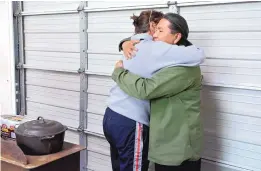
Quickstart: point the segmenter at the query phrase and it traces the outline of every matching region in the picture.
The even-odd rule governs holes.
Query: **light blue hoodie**
[[[131,37],[132,40],[138,40],[143,39],[140,43],[136,45],[138,51],[133,59],[127,60],[123,55],[123,62],[124,68],[128,70],[133,73],[146,78],[151,78],[153,74],[161,69],[166,67],[177,66],[197,66],[201,64],[204,60],[205,56],[203,50],[198,48],[193,45],[187,47],[168,44],[164,42],[160,41],[153,41],[151,35],[144,33],[146,34],[137,34]],[[108,107],[112,110],[124,116],[142,124],[149,125],[150,105],[149,101],[137,99],[128,95],[119,88],[116,84],[110,91],[110,95],[108,101]]]

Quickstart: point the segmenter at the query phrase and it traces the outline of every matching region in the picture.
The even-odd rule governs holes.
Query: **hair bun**
[[[133,25],[136,26],[138,26],[138,19],[139,17],[134,15],[133,13],[133,16],[129,17],[133,20]]]

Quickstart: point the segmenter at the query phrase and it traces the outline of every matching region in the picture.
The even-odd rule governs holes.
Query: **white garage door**
[[[205,131],[204,158],[237,167],[253,170],[261,170],[261,107],[261,47],[261,34],[260,30],[261,26],[261,2],[256,3],[238,3],[209,5],[178,4],[181,15],[185,17],[188,22],[190,29],[189,39],[195,44],[203,48],[205,51],[207,58],[201,68],[204,76],[204,86],[202,94],[202,111]]]
[[[21,90],[25,89],[25,102],[26,114],[33,119],[40,115],[48,119],[53,119],[61,122],[71,128],[66,134],[66,140],[78,144],[87,145],[86,155],[82,155],[82,170],[105,171],[111,170],[109,151],[109,146],[103,135],[102,121],[109,90],[113,83],[110,77],[115,61],[119,59],[121,55],[118,51],[118,44],[121,39],[128,37],[133,33],[133,27],[129,18],[133,13],[137,14],[144,9],[156,9],[165,13],[169,11],[168,5],[160,2],[109,2],[33,2],[23,2],[23,12],[18,16],[20,29],[20,44],[20,58],[24,68],[21,69],[21,83],[25,85]],[[191,31],[189,38],[193,43],[204,48],[208,59],[202,66],[204,78],[204,88],[202,94],[202,111],[205,130],[204,152],[203,171],[211,171],[261,170],[261,141],[260,137],[261,127],[260,116],[261,112],[260,103],[261,93],[260,66],[261,52],[260,48],[261,40],[260,26],[261,20],[261,3],[200,4],[190,3],[177,3],[180,14],[187,19]],[[169,8],[174,12],[175,8]]]

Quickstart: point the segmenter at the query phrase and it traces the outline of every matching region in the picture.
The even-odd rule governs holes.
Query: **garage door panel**
[[[257,59],[252,61],[252,60],[243,59],[241,60],[230,59],[214,58],[207,58],[202,65],[202,66],[219,67],[228,67],[234,69],[232,68],[237,68],[242,69],[240,68],[255,69],[260,69],[261,67],[261,61],[258,61],[258,57]]]
[[[108,74],[111,74],[113,71],[115,63],[119,60],[123,58],[122,57],[121,55],[103,54],[90,54],[88,59],[88,70],[95,72],[100,72]],[[101,51],[102,53],[102,50]]]
[[[61,33],[66,33],[70,32],[74,33],[79,29],[79,25],[78,27],[77,23],[73,23],[70,25],[65,25],[61,24],[60,26],[50,25],[52,24],[47,25],[31,26],[29,28],[25,28],[25,33],[50,33],[50,32],[54,33],[63,32]],[[32,23],[32,25],[37,25],[37,23]]]
[[[35,80],[28,80],[25,82],[29,85],[36,85],[48,87],[59,88],[67,90],[69,89],[70,90],[77,91],[79,89],[79,85],[77,83],[73,83],[68,85],[68,82],[65,82],[53,80],[46,82],[46,80],[42,79],[39,79]]]
[[[186,7],[182,7],[180,8],[180,12],[182,15],[186,14],[190,14],[207,13],[215,13],[234,12],[241,11],[245,12],[252,11],[259,11],[259,5],[261,5],[261,3],[260,3],[254,2],[256,3],[234,3],[210,5],[192,6]],[[178,5],[179,7],[179,4]]]
[[[130,17],[134,14],[135,15],[139,15],[142,10],[136,9],[138,10],[133,9],[135,10],[118,10],[112,11],[94,12],[90,12],[88,18],[88,22],[98,24],[103,21],[100,19],[103,18],[105,19],[104,22],[109,21],[125,21],[127,24],[128,22],[130,27],[132,24]],[[169,9],[167,8],[157,8],[153,10],[157,10],[160,11],[164,13],[166,12],[169,12]],[[96,20],[100,22],[97,23],[93,22],[97,19],[99,20]],[[110,20],[113,19],[114,17],[114,20]],[[149,10],[151,9],[146,9]]]
[[[190,41],[194,44],[200,47],[232,47],[230,46],[242,47],[244,49],[246,47],[260,47],[261,40],[259,40],[253,39],[255,40],[250,39],[236,40],[227,39],[223,40],[211,39],[202,39],[204,40],[198,39],[193,39],[189,38]]]
[[[143,1],[126,1],[122,2],[118,1],[112,1],[108,2],[104,1],[92,1],[88,2],[88,7],[93,8],[104,8],[115,7],[132,6],[136,6],[149,5],[162,4],[162,1],[155,1],[151,2]]]
[[[71,63],[75,65],[78,64],[79,66],[80,57],[79,53],[73,53],[55,52],[47,52],[43,51],[41,52],[32,50],[32,51],[29,50],[25,52],[26,59],[25,63],[27,64],[31,62],[32,61],[37,61],[42,62],[40,61],[47,62],[56,62],[56,64],[58,63],[61,65],[63,65],[70,62]],[[71,67],[67,66],[62,68],[66,69],[75,69],[75,67]]]
[[[88,165],[87,166],[88,169],[100,171],[111,171],[112,169],[110,161],[110,157],[108,155],[104,155],[102,154],[89,151],[87,151],[88,158],[87,161]]]
[[[123,11],[105,11],[101,13],[102,12],[95,12],[89,13],[88,18],[88,23],[92,23],[88,25],[88,32],[97,33],[103,33],[101,32],[109,33],[107,32],[115,33],[119,32],[132,33],[134,32],[134,28],[132,24],[132,20],[130,18],[131,15],[134,14],[138,15],[142,10],[127,10]],[[154,9],[157,10],[161,11],[164,13],[169,11],[168,8],[162,8],[160,9]]]
[[[241,19],[239,23],[238,21],[235,21],[231,19],[227,19],[212,21],[192,21],[188,20],[188,23],[190,27],[191,31],[246,31],[250,30],[255,31],[259,31],[259,29],[258,29],[261,25],[260,21],[261,21],[260,17],[256,19]],[[242,22],[246,23],[246,24],[243,25],[240,23],[241,21],[242,20],[243,20]]]
[[[57,43],[63,42],[67,40],[68,41],[70,41],[66,43],[79,43],[80,37],[81,36],[77,33],[59,33],[55,34],[37,33],[27,33],[26,36],[27,36],[25,42],[32,43],[40,43],[44,42],[46,43],[50,43],[50,41]]]
[[[259,117],[260,115],[260,109],[253,108],[257,105],[246,104],[242,103],[230,103],[227,101],[216,101],[209,99],[203,99],[202,101],[203,107],[213,111],[213,112],[218,111],[222,112],[235,114],[242,115],[246,115],[254,117]]]
[[[88,113],[87,129],[88,131],[93,132],[98,134],[103,135],[103,117],[104,116],[91,113]]]
[[[64,125],[74,128],[77,128],[79,125],[79,120],[75,118],[80,118],[79,117],[79,116],[77,117],[77,115],[74,119],[63,117],[62,114],[55,112],[50,111],[46,111],[41,109],[36,108],[28,107],[27,111],[27,115],[28,115],[32,118],[37,119],[38,116],[42,116],[46,119],[59,121],[60,122]]]
[[[212,109],[208,108],[202,108],[202,115],[204,119],[204,120],[208,121],[209,120],[219,120],[224,122],[228,122],[232,124],[234,123],[236,123],[240,125],[241,123],[243,128],[243,125],[247,125],[257,129],[254,130],[260,130],[259,128],[261,125],[261,118],[259,117],[254,117],[246,115],[242,115],[238,114],[227,113],[216,111]]]
[[[203,154],[207,159],[211,159],[218,160],[223,163],[227,163],[232,164],[235,166],[256,170],[260,170],[259,160],[256,160],[242,156],[237,155],[233,154],[226,155],[224,151],[214,150],[212,150],[206,149]]]
[[[205,142],[204,143],[204,148],[209,149],[217,150],[222,151],[229,154],[229,153],[237,155],[255,159],[260,160],[261,158],[260,147],[257,147],[259,146],[253,144],[249,144],[241,143],[242,144],[237,143],[237,141],[228,140],[228,139],[217,138],[213,138],[209,136],[205,137],[207,138]]]
[[[38,67],[42,68],[46,67],[46,64],[50,69],[63,70],[72,70],[76,71],[79,66],[77,62],[73,59],[67,58],[57,58],[47,57],[41,58],[43,57],[39,57],[33,56],[35,57],[28,57],[27,56],[26,65],[33,67],[32,66],[37,68]],[[58,61],[63,61],[62,64],[63,65],[57,65],[57,63],[61,63]],[[47,67],[46,69],[48,69]]]
[[[26,72],[26,84],[31,85],[46,87],[57,89],[69,90],[70,91],[75,91],[79,92],[80,90],[80,85],[79,87],[80,82],[80,78],[79,75],[72,73],[55,72],[49,71],[39,70],[35,70],[27,69]]]
[[[232,128],[238,130],[234,133],[243,131],[248,132],[252,132],[257,134],[261,134],[261,125],[253,125],[250,123],[244,123],[224,120],[223,119],[211,118],[207,118],[209,119],[205,119],[204,118],[205,122],[204,124],[206,128],[209,127],[221,126],[226,125],[226,127]],[[251,138],[250,138],[248,139],[253,139]],[[243,140],[242,140],[240,141],[245,141]],[[253,138],[255,138],[254,136]]]
[[[61,98],[65,100],[66,100],[70,101],[68,100],[76,101],[79,97],[79,93],[74,91],[70,91],[59,89],[54,89],[43,87],[42,87],[31,85],[26,86],[28,87],[28,93],[32,95],[36,95],[43,96],[47,93],[50,93],[50,97],[55,98],[63,97]]]
[[[79,19],[77,14],[53,14],[49,15],[45,15],[29,16],[25,16],[24,23],[25,21],[26,27],[25,25],[25,30],[33,28],[35,29],[40,28],[51,26],[55,26],[54,25],[59,27],[69,26],[73,27],[75,25],[79,24]],[[67,22],[64,20],[68,19],[68,21]],[[49,28],[52,29],[56,29],[54,28]],[[59,25],[60,23],[60,26]],[[68,31],[69,33],[69,30]]]
[[[72,92],[66,90],[62,90],[58,90],[58,94],[54,89],[51,88],[41,87],[38,86],[37,88],[32,86],[33,87],[31,90],[31,86],[28,86],[26,90],[27,92],[27,100],[41,103],[46,104],[73,109],[78,110],[79,108],[79,92],[73,92],[73,96],[72,94],[71,96]],[[63,94],[59,94],[59,92],[60,91],[60,93],[65,93]]]
[[[65,134],[65,141],[68,142],[75,144],[79,144],[78,145],[80,144],[79,140],[80,136],[78,132],[69,130],[67,130]]]
[[[102,65],[90,65],[92,66],[88,68],[93,72],[100,73],[101,73],[101,71],[107,75],[112,73],[114,68],[113,68],[112,64],[111,66],[105,66],[101,64]],[[116,62],[115,60],[114,65]],[[103,68],[103,70],[100,69]]]
[[[39,68],[44,68],[54,70],[72,70],[76,71],[79,67],[80,59],[80,55],[79,51],[80,45],[80,39],[78,33],[62,33],[50,34],[49,32],[45,34],[43,33],[25,33],[25,64],[29,65],[36,68],[41,67]],[[59,65],[56,64],[59,63]]]
[[[109,95],[109,92],[112,86],[114,86],[116,83],[110,78],[112,77],[106,76],[101,76],[93,75],[89,75],[88,78],[88,93],[94,94],[105,95]]]
[[[95,94],[88,94],[88,106],[87,111],[93,113],[103,115],[105,110],[107,106],[107,100],[108,96],[99,95]]]
[[[194,13],[192,12],[189,13],[183,12],[183,17],[188,18],[189,18],[190,21],[209,20],[222,20],[224,19],[224,15],[221,15],[219,14],[225,12],[225,17],[228,21],[230,19],[232,20],[239,19],[243,21],[246,19],[253,18],[260,18],[261,16],[261,15],[260,11],[256,9],[250,10],[242,9],[242,11],[241,12],[238,8],[239,11],[221,11],[217,12],[211,11],[206,13],[208,14],[206,16],[203,12],[202,14],[202,10],[199,11]],[[222,10],[221,8],[220,10]]]
[[[251,89],[260,89],[260,80],[255,76],[247,76],[237,75],[233,75],[233,77],[231,80],[231,75],[227,74],[223,74],[209,73],[203,73],[204,78],[203,83],[206,85],[226,86],[233,87],[240,87],[240,86]]]
[[[104,115],[105,110],[107,106],[100,106],[96,104],[94,104],[88,103],[88,107],[87,111],[91,113],[99,114],[100,115]]]
[[[87,138],[88,150],[91,151],[110,156],[110,146],[106,139],[104,138],[91,135],[87,135]]]
[[[78,83],[79,85],[80,81],[79,76],[77,74],[71,73],[55,72],[50,71],[40,70],[27,69],[26,72],[26,76],[29,78],[35,78],[33,79],[41,78],[49,80],[54,80],[67,82]]]
[[[49,51],[68,52],[79,52],[80,43],[80,39],[78,34],[76,33],[58,33],[54,34],[48,33],[26,33],[25,36],[25,50],[36,50]],[[70,32],[70,30],[67,31]]]
[[[65,42],[61,43],[49,42],[51,43],[26,43],[25,51],[40,51],[59,52],[63,51],[68,52],[75,52],[75,53],[79,52],[79,47],[80,47],[78,43],[77,44],[73,44],[69,42]],[[63,50],[64,49],[66,50]]]
[[[88,42],[92,42],[92,43],[88,45],[88,51],[99,53],[99,52],[108,53],[119,53],[118,46],[119,42],[123,39],[131,36],[133,34],[129,33],[89,33],[88,36]]]
[[[103,135],[103,130],[102,126],[88,122],[87,129],[88,131],[96,133],[100,135]]]
[[[254,87],[259,88],[260,90],[261,78],[260,80],[261,72],[261,68],[255,68],[255,64],[252,68],[250,65],[248,69],[246,65],[245,67],[229,66],[229,60],[227,66],[214,66],[207,64],[203,64],[201,67],[202,73],[204,78],[203,81],[207,84],[217,85],[220,84],[237,86]],[[235,63],[237,62],[236,60]]]
[[[79,111],[75,110],[67,109],[55,106],[48,105],[35,102],[32,102],[28,101],[27,104],[27,117],[33,119],[37,119],[37,117],[41,116],[45,118],[46,119],[55,120],[59,121],[65,125],[70,127],[77,128],[79,125]]]
[[[29,12],[38,11],[46,11],[63,10],[73,10],[77,9],[77,8],[80,3],[80,1],[65,1],[67,2],[57,1],[48,2],[40,1],[35,2],[33,1],[29,2],[25,1],[24,3],[23,1],[23,11],[31,11]]]
[[[251,31],[259,31],[258,28],[260,27],[261,15],[261,11],[257,9],[260,8],[261,4],[260,2],[256,3],[252,3],[236,4],[235,3],[219,5],[206,5],[200,6],[180,7],[180,14],[186,18],[192,32],[195,31]]]
[[[201,41],[202,43],[206,43],[203,41],[207,41],[211,40],[214,42],[220,42],[224,43],[227,41],[225,40],[234,41],[238,41],[236,42],[232,42],[235,43],[240,44],[240,42],[242,46],[242,41],[254,40],[255,41],[260,41],[261,37],[261,32],[251,32],[251,37],[246,36],[246,32],[206,32],[202,31],[204,32],[190,32],[189,34],[189,38],[192,42],[196,40],[197,41]],[[245,44],[243,45],[247,46],[249,45]],[[206,16],[208,15],[203,14]],[[211,46],[211,41],[210,44]],[[234,44],[229,44],[232,45]]]
[[[94,114],[88,113],[89,115],[88,119],[88,123],[93,124],[98,126],[102,126],[102,124],[103,116]]]
[[[205,141],[204,144],[208,144],[213,143],[213,146],[217,146],[219,147],[224,146],[238,149],[243,150],[250,152],[253,152],[260,155],[261,153],[261,147],[258,145],[254,144],[246,143],[239,141],[237,141],[225,138],[217,137],[215,137],[210,134],[209,135],[206,131],[205,137]]]
[[[75,120],[79,120],[79,111],[77,110],[70,109],[64,108],[48,105],[43,104],[39,103],[32,102],[28,101],[27,106],[28,107],[33,110],[39,109],[43,111],[45,111],[51,113],[57,113],[61,116],[66,118]]]
[[[24,32],[27,33],[49,33],[47,34],[56,33],[78,33],[79,31],[79,18],[78,14],[58,14],[54,15],[45,15],[29,16],[25,16],[24,21]]]
[[[43,87],[35,86],[29,86],[28,84],[27,92],[28,98],[32,97],[32,96],[36,97],[37,96],[46,96],[44,95],[51,97],[49,98],[59,99],[71,102],[75,102],[79,101],[78,96],[79,98],[79,92],[76,92],[64,90],[58,90],[56,91],[55,89]]]
[[[77,71],[77,68],[79,68],[77,64],[76,63],[64,62],[63,61],[63,65],[57,65],[57,62],[53,61],[38,61],[34,59],[35,60],[31,60],[27,62],[27,66],[31,67],[44,69],[49,70],[64,70],[73,71]],[[48,67],[47,65],[48,63]]]
[[[233,75],[240,75],[249,77],[253,77],[251,78],[253,79],[257,78],[256,79],[260,78],[261,74],[261,68],[259,69],[243,68],[236,68],[220,67],[204,66],[202,66],[201,69],[202,72],[205,73],[217,73],[221,75],[224,74],[231,75],[231,79],[233,79]]]
[[[256,144],[260,145],[261,143],[260,132],[257,132],[249,130],[239,129],[235,130],[235,127],[231,127],[222,125],[218,125],[214,123],[211,123],[207,122],[209,123],[204,123],[204,130],[216,136],[224,138],[228,138],[233,140]]]
[[[101,48],[98,55],[97,51],[96,53],[90,53],[88,57],[90,64],[87,66],[91,67],[91,64],[96,64],[96,65],[100,63],[104,63],[107,62],[111,63],[116,61],[120,59],[122,59],[122,55],[120,54],[113,54],[112,52],[112,54],[105,52],[107,51],[102,51],[102,50]],[[96,59],[99,62],[95,62]]]
[[[49,52],[43,52],[43,54],[47,54],[45,57],[45,55],[41,55],[33,54],[37,51],[27,51],[26,54],[26,61],[29,61],[25,63],[27,64],[31,61],[48,62],[56,62],[56,64],[58,63],[63,64],[63,65],[67,63],[78,64],[79,60],[78,55],[77,53],[67,54],[69,55],[67,56],[71,55],[71,57],[66,57],[67,55],[62,53],[60,53],[58,54],[62,56],[49,56],[48,57],[48,53],[51,53]],[[65,57],[63,57],[64,54]],[[32,52],[34,53],[29,53]]]
[[[219,100],[214,98],[216,97],[210,94],[209,97],[205,98],[204,97],[208,96],[208,92],[204,92],[202,100],[202,107],[208,109],[208,111],[216,112],[217,111],[226,113],[230,113],[240,115],[245,115],[258,118],[260,117],[260,114],[261,108],[258,102],[256,105],[254,102],[248,101],[240,102],[240,98],[239,100],[236,100],[237,96],[233,97],[232,95],[233,100],[228,100],[230,99],[224,100]],[[260,96],[256,98],[256,100],[260,98]]]
[[[212,98],[210,99],[221,100],[225,100],[231,102],[239,102],[249,104],[261,104],[261,93],[260,91],[248,90],[239,89],[231,88],[214,87],[208,86],[204,86],[204,88],[202,91],[202,95],[203,99]]]
[[[261,141],[260,137],[261,133],[260,107],[260,102],[261,96],[260,91],[220,87],[204,86],[202,92],[202,103],[201,101],[202,109],[202,116],[205,135],[204,140],[203,157],[209,159],[236,166],[243,167],[242,162],[245,163],[243,168],[260,168],[256,163],[260,161],[261,153]],[[239,63],[236,65],[246,69],[248,69],[243,67],[243,63]],[[225,62],[217,62],[216,65],[223,65]],[[231,75],[231,79],[235,78],[235,74]],[[214,65],[215,64],[212,60],[210,64]],[[205,73],[203,79],[207,79]],[[214,79],[217,80],[218,76]],[[214,70],[213,73],[217,73]],[[219,79],[224,79],[223,77]]]
[[[244,56],[250,56],[250,60],[251,58],[252,60],[251,55],[254,54],[256,55],[253,57],[259,57],[260,60],[261,58],[261,51],[260,47],[226,47],[200,47],[203,48],[205,53],[207,57],[222,57],[224,58],[229,56],[230,54],[230,58],[237,59],[236,57],[237,55]]]
[[[239,168],[229,165],[223,164],[219,162],[209,161],[203,160],[201,164],[201,170],[204,171],[245,171],[245,169]]]

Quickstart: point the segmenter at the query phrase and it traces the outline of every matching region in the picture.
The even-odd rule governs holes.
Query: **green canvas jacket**
[[[150,100],[151,104],[150,127],[149,158],[149,160],[155,163],[165,165],[179,165],[186,160],[199,160],[202,147],[202,127],[200,117],[200,93],[202,85],[201,82],[201,72],[200,67],[171,67],[162,69],[150,78],[143,78],[137,75],[133,74],[122,68],[115,69],[112,75],[113,80],[119,85],[121,89],[131,96],[141,99]]]

